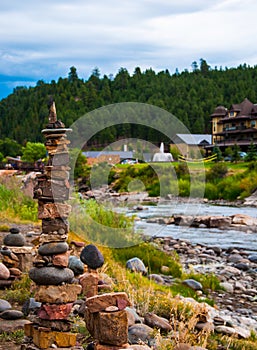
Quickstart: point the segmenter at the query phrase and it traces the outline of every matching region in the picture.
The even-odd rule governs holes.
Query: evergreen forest
[[[132,75],[126,68],[120,68],[116,75],[102,76],[98,68],[94,69],[87,80],[79,77],[76,67],[71,67],[67,77],[61,77],[56,81],[46,82],[39,80],[35,87],[27,87],[19,86],[15,88],[12,94],[0,101],[0,139],[8,138],[14,140],[24,146],[27,141],[38,142],[43,142],[41,131],[47,123],[48,113],[47,105],[50,98],[54,98],[57,108],[58,119],[62,120],[67,127],[86,113],[102,106],[120,102],[139,102],[158,106],[173,114],[185,124],[191,133],[211,133],[210,115],[219,104],[229,108],[232,103],[239,103],[246,97],[253,103],[257,102],[257,65],[253,67],[243,64],[235,68],[211,67],[203,58],[198,62],[192,62],[192,70],[177,71],[173,75],[167,70],[156,72],[151,68],[141,71],[140,67],[136,67]],[[149,138],[145,131],[127,124],[126,128],[113,127],[112,130],[105,130],[102,134],[96,135],[92,141],[92,145],[96,146],[116,140],[122,137],[134,137],[160,142],[159,135],[155,135],[153,130],[149,130]]]

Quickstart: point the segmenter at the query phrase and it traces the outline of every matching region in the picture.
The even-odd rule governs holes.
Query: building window
[[[255,127],[256,126],[256,122],[255,121],[251,121],[251,127]]]
[[[230,111],[229,116],[232,117],[234,116],[234,112],[232,111]]]

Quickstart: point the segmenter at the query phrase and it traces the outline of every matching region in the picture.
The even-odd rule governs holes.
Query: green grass
[[[5,179],[2,179],[0,185],[0,219],[3,219],[7,217],[18,220],[25,221],[31,221],[35,222],[38,220],[37,215],[37,202],[34,200],[24,195],[20,189],[21,183],[15,178],[9,178]]]
[[[166,254],[149,243],[141,243],[141,244],[125,248],[117,249],[112,250],[113,257],[116,261],[121,262],[125,267],[126,261],[134,257],[137,257],[143,261],[145,265],[148,269],[148,273],[161,273],[161,266],[167,266],[168,268],[166,274],[171,275],[176,278],[177,277],[181,277],[182,273],[182,267],[179,261],[178,255],[174,252],[171,256]]]
[[[24,339],[24,330],[22,329],[18,330],[15,330],[11,332],[4,332],[0,334],[0,343],[12,342],[16,344],[22,344]]]

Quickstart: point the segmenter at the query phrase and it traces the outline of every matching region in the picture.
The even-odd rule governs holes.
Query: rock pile
[[[245,214],[236,214],[229,216],[201,216],[179,215],[175,215],[171,217],[156,217],[148,219],[147,220],[148,223],[154,223],[170,225],[171,224],[183,226],[187,226],[199,228],[215,228],[224,229],[231,228],[229,229],[244,231],[249,233],[256,232],[257,223],[257,219]]]
[[[126,293],[122,292],[108,293],[87,298],[86,303],[85,317],[87,328],[88,330],[95,340],[94,344],[91,344],[91,348],[95,350],[126,349],[129,347],[128,342],[128,317],[125,308],[130,305],[131,305]]]
[[[99,283],[100,279],[97,269],[101,267],[104,263],[104,259],[103,256],[96,246],[92,244],[89,244],[81,250],[80,258],[83,263],[87,266],[87,271],[79,277],[79,281],[82,286],[83,294],[86,298],[92,297],[98,294],[99,290],[107,287],[104,283],[102,284]]]
[[[81,286],[77,284],[73,284],[74,278],[74,272],[68,267],[69,261],[69,247],[67,243],[68,227],[68,223],[67,219],[71,209],[71,207],[64,202],[69,198],[69,169],[68,164],[69,160],[68,147],[69,142],[65,133],[70,130],[65,128],[64,124],[57,119],[54,101],[52,101],[49,107],[49,123],[46,128],[42,132],[46,139],[45,143],[49,157],[48,163],[43,174],[39,174],[37,177],[38,182],[35,188],[34,197],[38,199],[38,218],[42,220],[42,232],[39,238],[39,247],[33,263],[34,267],[29,272],[29,276],[37,285],[36,289],[35,300],[41,304],[36,317],[31,324],[25,326],[25,332],[26,336],[31,338],[34,345],[41,349],[46,349],[52,346],[63,348],[76,346],[76,334],[71,332],[71,325],[68,319],[70,313],[74,302],[81,291]],[[31,345],[24,344],[22,349],[31,349]]]
[[[184,270],[189,272],[193,271],[197,273],[205,273],[213,274],[219,277],[220,283],[222,289],[215,292],[208,291],[209,296],[213,298],[217,306],[216,309],[208,306],[209,320],[216,332],[231,335],[248,338],[251,330],[257,331],[257,285],[256,281],[257,271],[257,254],[249,254],[241,249],[232,249],[234,248],[223,249],[219,247],[210,247],[199,244],[195,245],[185,240],[175,239],[171,237],[154,239],[156,243],[160,244],[163,250],[168,253],[175,251],[179,254],[181,263],[183,264]],[[186,280],[182,282],[203,294],[202,286],[199,282],[192,280]],[[176,281],[173,280],[168,281],[166,276],[162,275],[164,284],[171,284]]]

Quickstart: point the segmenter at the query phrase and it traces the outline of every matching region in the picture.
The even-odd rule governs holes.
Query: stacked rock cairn
[[[42,303],[36,316],[32,319],[30,324],[25,326],[25,335],[31,339],[31,343],[26,344],[22,344],[21,349],[29,349],[68,348],[76,348],[76,334],[71,332],[71,323],[68,319],[70,313],[74,302],[80,293],[82,288],[79,284],[74,283],[74,274],[72,270],[68,268],[69,255],[70,255],[69,247],[67,242],[69,227],[67,219],[72,207],[64,202],[69,199],[69,159],[68,146],[69,142],[67,138],[66,132],[72,130],[66,128],[62,122],[57,120],[57,116],[54,102],[52,99],[49,104],[49,121],[46,127],[42,132],[46,139],[45,145],[48,152],[49,159],[43,173],[38,175],[37,184],[34,189],[34,196],[38,201],[38,218],[42,220],[42,231],[39,238],[39,246],[33,262],[33,266],[29,272],[29,276],[36,285],[35,290],[35,301]]]
[[[80,255],[80,259],[87,267],[87,271],[79,277],[80,284],[82,285],[83,290],[83,294],[86,298],[85,319],[87,329],[95,341],[88,345],[87,349],[98,350],[115,350],[128,349],[128,317],[125,308],[131,304],[126,293],[122,292],[118,292],[106,293],[98,295],[98,292],[104,290],[108,286],[99,283],[99,275],[97,269],[103,265],[104,259],[101,253],[96,246],[89,244],[82,251]]]

